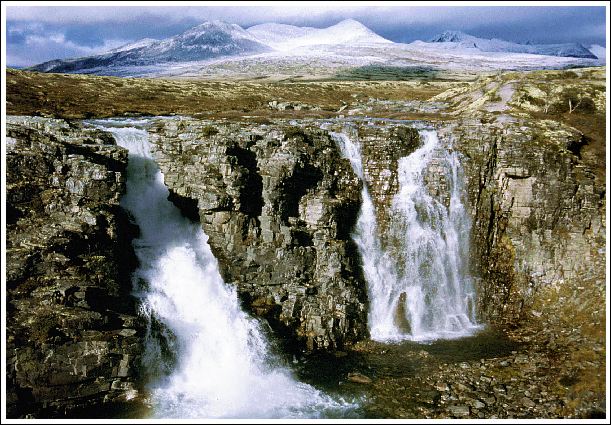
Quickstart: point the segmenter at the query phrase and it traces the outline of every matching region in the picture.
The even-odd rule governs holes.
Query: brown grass
[[[234,81],[142,79],[63,74],[49,74],[7,69],[7,113],[13,115],[38,115],[69,119],[98,118],[131,115],[184,115],[208,117],[255,115],[263,116],[318,117],[334,116],[343,104],[352,105],[369,98],[385,100],[425,100],[448,89],[449,82],[393,81],[354,82],[342,81],[312,82],[251,82]],[[281,102],[297,102],[321,109],[317,111],[277,111],[269,108],[268,103],[274,100]]]

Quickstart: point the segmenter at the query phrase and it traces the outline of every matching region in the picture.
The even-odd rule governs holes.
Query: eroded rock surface
[[[115,146],[110,135],[56,120],[12,117],[7,130],[7,264],[8,318],[7,347],[9,416],[73,414],[107,401],[120,402],[138,398],[138,361],[143,330],[134,314],[133,301],[129,295],[129,270],[134,266],[130,240],[133,230],[117,202],[123,190],[127,152]],[[226,283],[235,286],[246,310],[268,321],[275,333],[291,344],[289,348],[308,351],[338,349],[367,337],[367,298],[360,257],[351,237],[361,204],[361,183],[327,131],[317,122],[302,121],[297,127],[284,121],[263,124],[160,118],[150,129],[155,155],[170,190],[170,199],[188,216],[201,222]],[[551,121],[528,122],[513,118],[494,122],[467,120],[436,124],[441,144],[460,152],[472,217],[472,271],[477,280],[480,320],[489,323],[521,327],[515,338],[529,345],[528,355],[537,359],[536,373],[546,377],[547,364],[553,361],[555,373],[541,385],[561,385],[563,406],[532,407],[548,399],[520,390],[518,417],[531,410],[536,416],[587,415],[602,406],[598,388],[605,385],[598,365],[604,364],[604,308],[596,303],[604,298],[604,186],[579,153],[586,142],[576,130]],[[418,134],[408,123],[388,122],[377,125],[331,124],[328,131],[346,131],[361,142],[365,177],[376,208],[381,233],[385,232],[391,203],[398,189],[397,161],[420,146]],[[437,387],[445,417],[507,416],[486,385],[479,398],[461,399],[464,388],[456,383],[457,399]],[[428,190],[447,204],[447,183],[434,158],[424,174]],[[479,385],[473,380],[460,385]],[[592,383],[585,392],[578,389]]]
[[[86,130],[64,121],[30,117],[8,117],[6,187],[7,211],[6,252],[7,330],[7,417],[106,416],[114,409],[138,398],[138,367],[144,329],[136,316],[131,291],[130,273],[136,262],[131,246],[133,231],[126,214],[119,206],[119,198],[124,191],[127,151],[115,145],[112,136],[101,131]]]
[[[594,171],[581,161],[577,147],[583,143],[582,135],[575,130],[552,121],[500,123],[486,125],[478,121],[466,121],[440,129],[441,138],[453,139],[456,147],[463,155],[473,217],[473,265],[481,280],[479,285],[480,313],[485,320],[496,322],[516,322],[530,315],[533,302],[540,297],[542,289],[552,287],[558,289],[569,281],[597,281],[596,285],[604,286],[605,206],[605,190],[596,180]]]
[[[190,216],[198,215],[226,282],[236,286],[245,307],[256,315],[266,318],[275,331],[305,350],[332,349],[365,337],[367,333],[365,283],[361,274],[359,257],[350,235],[359,213],[361,183],[328,134],[317,128],[299,128],[283,123],[270,126],[238,123],[213,123],[193,120],[161,121],[152,131],[151,139],[155,146],[155,156],[165,177],[165,183],[173,193],[172,198]]]

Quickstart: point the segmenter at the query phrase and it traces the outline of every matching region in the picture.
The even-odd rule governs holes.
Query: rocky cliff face
[[[376,210],[377,220],[380,231],[383,236],[386,232],[389,221],[389,207],[394,196],[399,191],[399,186],[397,172],[399,159],[412,153],[420,146],[421,142],[418,130],[410,126],[404,125],[398,125],[366,126],[360,125],[358,126],[336,126],[335,131],[345,132],[352,139],[358,141],[363,158],[363,170],[370,194]]]
[[[327,133],[316,128],[297,128],[281,122],[272,126],[237,123],[212,123],[192,120],[162,121],[152,132],[151,140],[155,145],[155,154],[174,202],[193,218],[199,217],[226,282],[236,287],[246,309],[267,319],[274,330],[301,349],[312,350],[337,348],[366,336],[366,289],[360,269],[358,253],[350,237],[360,206],[360,182]]]
[[[135,314],[134,302],[129,294],[131,289],[130,275],[135,259],[131,246],[132,229],[125,213],[118,205],[123,190],[128,152],[116,146],[111,135],[99,131],[83,129],[60,120],[8,116],[6,188],[7,232],[6,272],[7,292],[7,391],[6,396],[8,417],[103,416],[113,409],[138,398],[138,365],[142,340],[142,327]]]
[[[308,348],[332,348],[365,335],[365,297],[358,256],[349,238],[360,206],[359,183],[324,131],[274,124],[270,126],[209,123],[198,121],[176,121],[160,125],[154,138],[157,145],[157,155],[176,202],[195,217],[199,216],[228,283],[236,284],[247,307],[256,314],[267,317],[277,330],[281,329],[288,335],[296,331],[297,339]],[[477,280],[479,316],[484,322],[517,324],[521,319],[541,313],[533,307],[548,287],[558,288],[568,281],[600,280],[604,274],[604,189],[596,180],[593,171],[580,160],[580,148],[585,142],[578,131],[554,122],[520,122],[512,120],[490,124],[466,120],[435,125],[443,145],[459,151],[463,159],[468,202],[473,217],[472,238],[472,271]],[[382,242],[389,243],[387,228],[390,203],[398,190],[397,161],[421,145],[417,130],[404,123],[385,122],[378,125],[330,125],[329,130],[346,132],[361,143],[366,181],[375,204]],[[447,184],[434,159],[426,171],[425,181],[431,193],[449,203]]]
[[[117,202],[123,192],[127,155],[108,134],[57,120],[9,117],[7,147],[7,402],[10,417],[76,415],[101,405],[114,406],[139,398],[139,359],[144,331],[135,314],[129,277],[135,261],[130,242],[134,230]],[[284,121],[265,124],[180,119],[157,120],[150,130],[155,156],[165,177],[172,201],[188,216],[202,224],[226,282],[235,286],[246,310],[266,319],[275,332],[295,348],[309,351],[341,348],[367,336],[367,298],[360,257],[351,237],[361,204],[361,183],[326,130],[319,130],[319,123],[301,122],[298,128]],[[585,365],[579,349],[598,337],[605,316],[599,300],[604,298],[605,186],[580,155],[586,140],[575,130],[551,121],[522,121],[512,118],[494,121],[466,120],[435,124],[442,144],[460,152],[472,218],[472,268],[477,280],[479,316],[483,322],[512,325],[541,317],[551,330],[539,342],[559,356],[563,351]],[[361,142],[365,177],[376,208],[381,233],[386,232],[390,203],[398,189],[397,160],[413,152],[420,144],[418,132],[407,123],[384,122],[374,125],[330,125],[329,130],[346,131]],[[429,191],[448,203],[446,182],[433,159],[424,178]],[[596,341],[596,353],[604,353],[604,336]]]
[[[582,288],[565,301],[575,300],[573,304],[588,303],[604,289],[605,205],[605,187],[590,163],[582,158],[581,151],[588,142],[577,130],[553,121],[539,121],[509,118],[490,123],[478,120],[466,120],[435,124],[441,141],[448,149],[457,149],[461,156],[469,206],[473,218],[471,267],[477,282],[479,316],[484,323],[517,324],[522,320],[541,317],[543,305],[559,307],[563,297],[553,296],[554,301],[548,301],[551,289],[556,295],[562,288]],[[362,150],[366,180],[376,207],[382,242],[387,242],[388,207],[398,190],[397,177],[397,161],[415,150],[420,145],[416,130],[400,123],[386,122],[375,126],[343,127],[353,137],[358,137]],[[424,180],[430,193],[449,204],[447,183],[434,158],[427,168]],[[600,315],[591,320],[600,322],[604,317]]]
[[[569,282],[597,281],[597,285],[604,285],[605,207],[604,203],[605,189],[596,180],[594,171],[581,160],[580,149],[586,143],[580,132],[552,121],[522,122],[517,121],[483,125],[480,121],[459,122],[440,129],[441,137],[452,143],[463,155],[473,217],[473,265],[480,278],[479,290],[480,312],[485,320],[495,322],[516,322],[533,314],[541,314],[531,308],[549,286],[558,289]]]

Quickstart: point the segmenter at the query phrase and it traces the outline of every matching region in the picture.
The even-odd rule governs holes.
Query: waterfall
[[[309,385],[295,381],[287,369],[274,359],[259,323],[241,310],[235,290],[224,283],[219,273],[218,265],[207,242],[207,237],[199,225],[182,216],[179,210],[167,199],[169,193],[161,173],[151,154],[146,130],[132,127],[129,121],[100,121],[96,125],[113,134],[119,145],[129,150],[129,163],[127,173],[127,191],[120,204],[133,215],[141,234],[133,242],[140,264],[133,277],[142,312],[148,318],[150,331],[147,340],[145,367],[150,372],[158,371],[157,379],[152,380],[149,390],[155,416],[161,418],[246,418],[317,417],[331,414],[338,409],[345,409],[348,405],[334,400]],[[159,327],[169,338],[164,348],[155,332],[159,334]],[[171,351],[173,361],[164,360],[164,351]]]
[[[399,190],[390,207],[386,247],[382,244],[376,220],[375,208],[367,188],[359,145],[343,133],[332,133],[344,157],[349,159],[355,172],[363,182],[362,205],[353,238],[361,253],[365,278],[367,280],[370,306],[368,318],[371,337],[376,340],[385,341],[408,339],[419,341],[466,336],[479,328],[475,320],[473,283],[468,271],[470,218],[462,200],[464,191],[458,154],[440,146],[436,131],[424,130],[420,133],[424,144],[414,152],[398,161]],[[427,169],[434,163],[446,187],[447,201],[431,194],[426,182]]]

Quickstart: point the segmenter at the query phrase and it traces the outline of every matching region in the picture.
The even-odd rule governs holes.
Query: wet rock
[[[350,372],[352,373],[348,373],[347,378],[348,381],[361,384],[368,384],[372,383],[372,382],[371,378],[367,377],[367,376],[357,372]]]
[[[407,294],[406,292],[402,292],[399,297],[397,307],[395,313],[395,326],[403,332],[407,334],[411,334],[411,326],[409,320],[407,319],[408,315],[406,310]]]
[[[202,226],[207,235],[225,281],[236,286],[245,309],[267,319],[277,334],[300,350],[334,350],[355,342],[366,335],[366,290],[357,249],[350,236],[359,212],[361,183],[327,132],[314,127],[300,127],[279,121],[272,126],[243,123],[213,123],[217,133],[203,136],[203,132],[210,122],[183,119],[159,122],[151,137],[157,159],[170,191],[181,197],[195,200]]]
[[[139,364],[144,329],[136,314],[135,302],[131,295],[131,272],[136,264],[131,242],[134,232],[127,215],[119,206],[119,199],[125,189],[126,151],[116,146],[111,136],[97,130],[87,130],[60,120],[30,117],[7,117],[7,134],[13,142],[7,148],[7,240],[7,358],[7,416],[36,418],[77,415],[89,409],[106,409],[116,402],[136,399],[141,389],[139,382]]]

